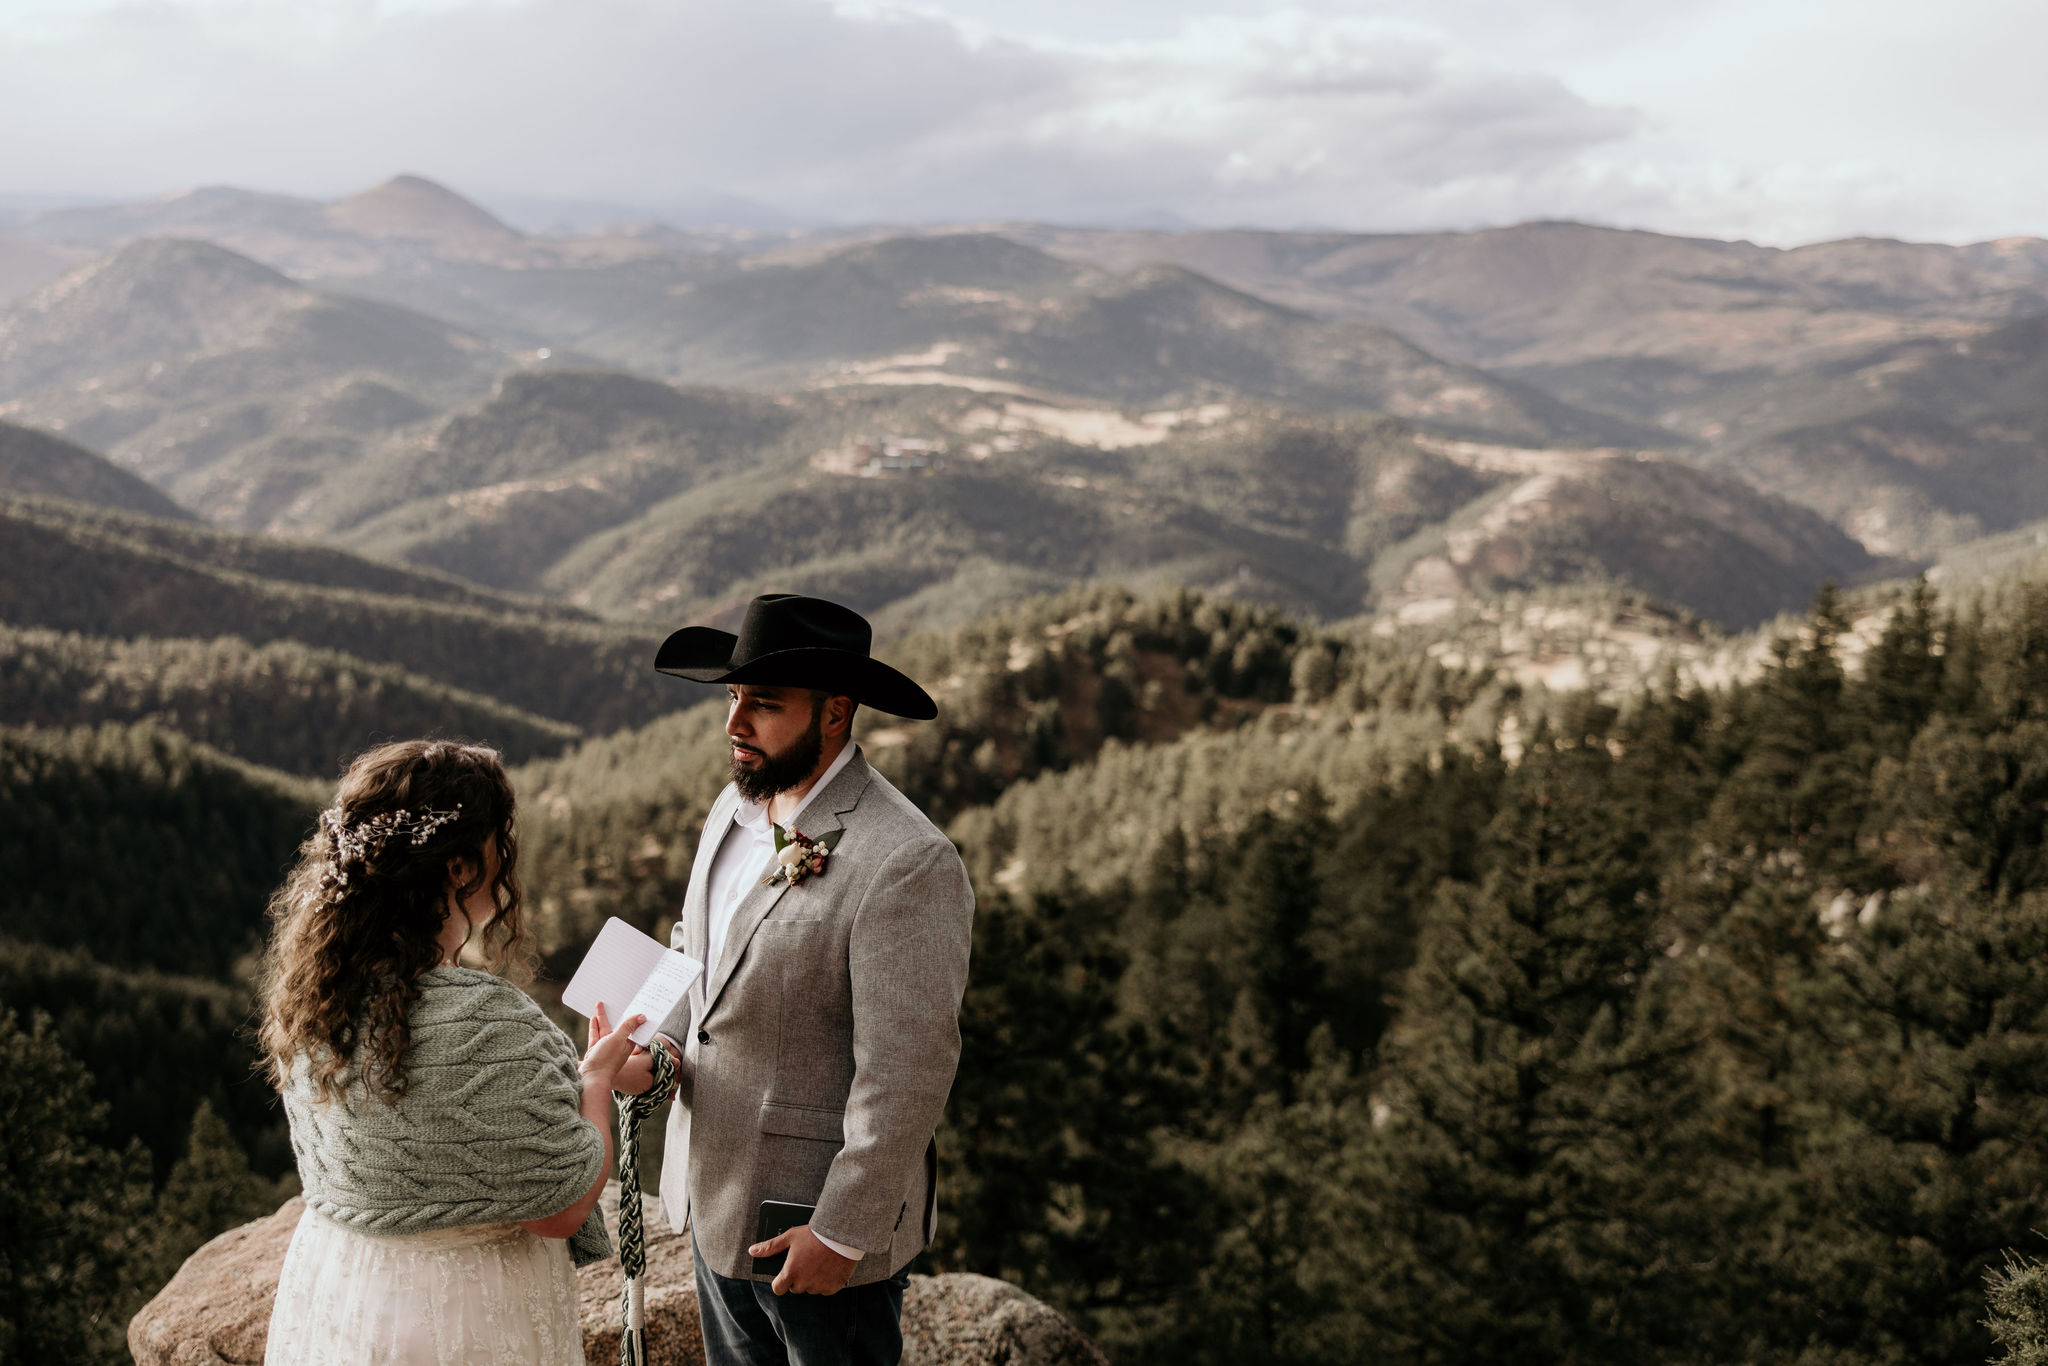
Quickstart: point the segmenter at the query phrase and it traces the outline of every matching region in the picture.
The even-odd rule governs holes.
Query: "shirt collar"
[[[811,787],[790,817],[786,825],[793,826],[815,798],[831,784],[856,754],[858,746],[850,741]],[[767,815],[767,803],[756,803],[742,799],[734,811],[733,821],[757,835],[766,835],[771,828]]]

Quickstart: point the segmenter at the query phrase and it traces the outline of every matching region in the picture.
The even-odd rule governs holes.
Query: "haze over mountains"
[[[637,622],[719,617],[767,585],[831,591],[903,627],[943,621],[1082,578],[1181,582],[1337,618],[1561,583],[1622,584],[1737,626],[1803,603],[1821,581],[1901,571],[1948,548],[2048,516],[2048,243],[2023,239],[1959,248],[1851,241],[1785,251],[1549,222],[1487,232],[1392,235],[1096,231],[1031,225],[752,236],[637,230],[534,238],[430,181],[403,177],[332,204],[228,189],[38,216],[1,242],[0,417],[87,446],[217,526],[317,538]],[[7,474],[16,491],[64,496],[57,475]]]

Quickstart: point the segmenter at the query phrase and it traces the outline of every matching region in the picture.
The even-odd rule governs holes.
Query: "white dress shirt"
[[[767,804],[740,801],[732,818],[732,826],[724,835],[707,880],[707,972],[716,971],[736,906],[774,870],[776,850]],[[849,742],[802,798],[783,826],[787,829],[800,828],[799,819],[811,801],[833,781],[852,758],[857,748]],[[713,838],[713,832],[707,831],[704,838]]]
[[[715,973],[736,908],[775,868],[774,824],[769,820],[767,804],[742,801],[735,810],[730,828],[722,832],[705,831],[705,839],[722,837],[708,877],[706,904],[707,922],[707,972]],[[849,742],[811,787],[784,823],[784,829],[800,828],[799,819],[812,800],[833,781],[854,756],[857,747]],[[864,1255],[862,1250],[813,1234],[840,1256],[857,1261]]]

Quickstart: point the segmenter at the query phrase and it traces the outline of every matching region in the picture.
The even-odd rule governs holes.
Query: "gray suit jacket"
[[[935,1235],[936,1129],[955,1073],[960,1045],[958,1014],[967,979],[973,900],[966,873],[954,846],[859,753],[808,805],[797,826],[810,837],[845,829],[824,873],[795,886],[754,887],[736,907],[721,955],[661,1029],[685,1049],[667,1136],[661,1194],[673,1227],[691,1226],[708,1265],[722,1276],[750,1277],[759,1204],[770,1200],[815,1205],[814,1231],[865,1253],[850,1284],[866,1284],[900,1271]],[[702,961],[706,951],[705,908],[711,866],[739,801],[729,786],[708,815],[672,946]]]

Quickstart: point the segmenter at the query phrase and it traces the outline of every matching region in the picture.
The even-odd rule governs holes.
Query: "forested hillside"
[[[911,638],[891,655],[916,676],[937,680],[940,719],[916,725],[862,712],[855,733],[879,769],[956,835],[987,885],[1017,885],[1017,879],[1095,884],[1140,861],[1167,832],[1233,829],[1311,783],[1350,791],[1447,741],[1491,743],[1519,694],[1486,673],[1449,670],[1388,641],[1310,630],[1277,612],[1173,590],[1141,598],[1107,587],[1046,598],[958,629]],[[524,850],[544,951],[554,955],[587,942],[608,914],[657,930],[680,902],[703,817],[726,779],[722,711],[714,703],[520,769],[528,804]],[[1041,810],[1058,810],[1057,832],[1037,829]]]
[[[1184,594],[1075,593],[903,644],[895,659],[938,685],[944,720],[920,728],[869,717],[862,738],[883,768],[952,825],[981,903],[963,1063],[944,1135],[947,1223],[931,1264],[1009,1277],[1079,1317],[1123,1361],[1876,1362],[1983,1358],[1983,1272],[2048,1218],[2038,1145],[2048,1011],[2033,965],[2048,947],[2048,871],[2039,812],[2048,765],[2048,588],[2018,586],[1958,614],[1918,589],[1845,671],[1843,609],[1829,597],[1755,678],[1711,691],[1671,684],[1608,703],[1439,664],[1396,637],[1311,630],[1273,611]],[[160,1174],[189,1146],[239,1194],[206,1218],[258,1203],[284,1164],[275,1119],[228,1052],[259,908],[323,792],[144,727],[10,733],[5,801],[28,850],[73,842],[59,864],[27,856],[6,877],[34,893],[0,957],[0,1006],[57,1014],[56,1034],[13,1033],[8,1047],[84,1058],[113,1112],[84,1142],[141,1142]],[[688,710],[521,769],[523,872],[557,974],[610,913],[658,930],[674,909],[723,749],[716,708]],[[132,1248],[109,1296],[142,1294],[148,1255]],[[136,1054],[187,1061],[135,1085]]]
[[[282,1116],[269,1085],[252,1071],[251,996],[265,904],[348,758],[381,739],[433,733],[486,740],[523,760],[690,703],[699,691],[651,673],[652,636],[606,625],[579,611],[313,545],[256,538],[61,498],[0,496],[0,841],[0,1147],[9,1171],[0,1194],[0,1360],[122,1362],[125,1320],[206,1238],[276,1207],[295,1182]],[[58,491],[122,503],[124,485],[62,442],[29,442],[36,471],[79,474]]]
[[[1016,1278],[1084,1316],[1124,1360],[1678,1362],[1983,1360],[1983,1274],[2048,1215],[2039,1133],[2048,1055],[2048,1000],[2037,965],[2048,943],[2039,784],[2048,754],[2039,708],[2048,594],[2035,589],[1998,620],[1955,621],[1923,598],[1894,622],[1855,679],[1838,668],[1828,605],[1760,680],[1721,693],[1650,696],[1622,710],[1587,704],[1536,730],[1513,765],[1489,747],[1452,746],[1333,802],[1313,792],[1216,838],[1169,837],[1152,858],[1085,888],[983,897],[969,1039],[947,1146],[959,1181],[943,1262]],[[1154,804],[1133,787],[1123,811],[1142,823]]]
[[[8,891],[6,933],[10,938],[87,950],[101,962],[223,978],[260,945],[260,909],[325,795],[325,787],[244,764],[156,727],[108,725],[70,730],[0,729],[0,764],[4,764],[3,822],[9,833],[0,874]]]
[[[257,646],[240,637],[112,639],[0,626],[0,712],[10,724],[57,727],[146,720],[257,764],[314,777],[332,778],[344,759],[374,737],[435,733],[487,736],[515,761],[559,751],[583,735],[577,727],[517,709],[484,694],[463,691],[399,668],[284,640]]]
[[[0,521],[10,553],[0,572],[0,622],[119,639],[236,636],[255,645],[287,640],[419,674],[573,726],[603,731],[649,718],[674,705],[675,693],[643,667],[657,639],[650,634],[606,626],[561,606],[524,602],[338,552],[86,509],[56,500],[0,499]]]
[[[2047,1215],[2035,1133],[2048,1019],[2032,963],[2048,948],[2035,769],[2048,770],[2039,703],[2048,589],[2024,588],[1977,615],[1950,615],[1925,590],[1907,600],[1848,675],[1838,661],[1844,617],[1831,599],[1750,683],[1638,694],[1621,707],[1561,697],[1530,713],[1499,680],[1447,672],[1199,600],[1073,599],[909,646],[904,657],[950,682],[948,719],[911,741],[886,724],[866,737],[883,765],[949,811],[981,896],[967,1051],[948,1129],[949,1227],[937,1263],[1016,1279],[1082,1317],[1124,1360],[1680,1362],[1962,1360],[1986,1354],[1981,1275]],[[672,909],[720,748],[712,711],[521,774],[541,791],[535,871],[579,935],[614,910],[655,924]],[[1114,677],[1137,703],[1071,696],[1068,684]]]

